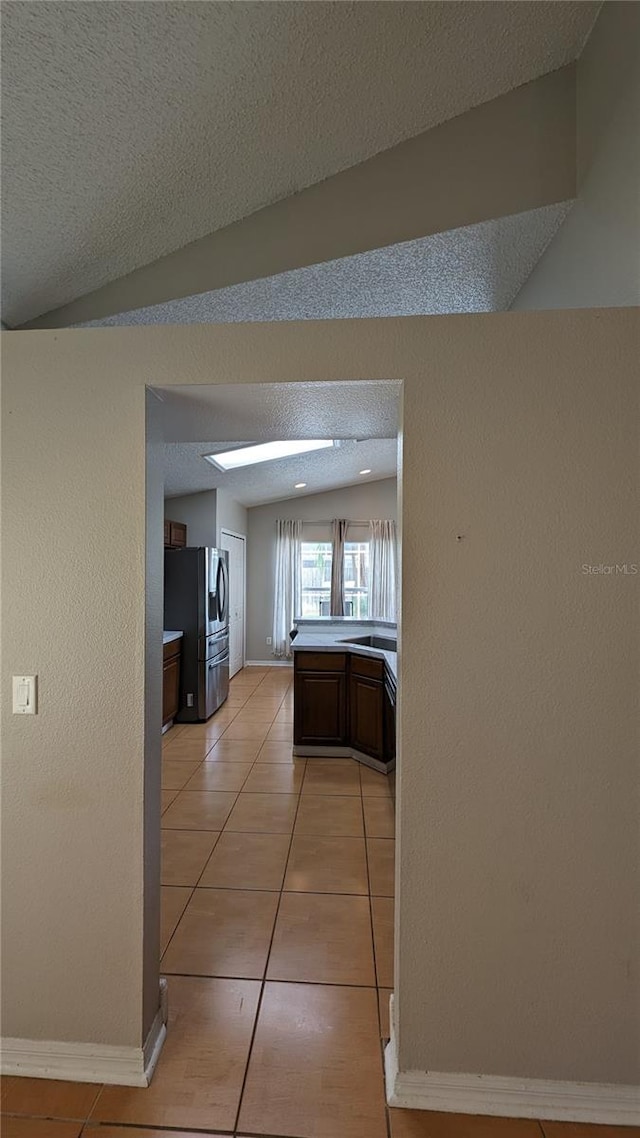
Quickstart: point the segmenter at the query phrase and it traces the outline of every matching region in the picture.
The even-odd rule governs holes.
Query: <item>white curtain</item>
[[[301,543],[302,539],[302,521],[277,519],[276,524],[276,558],[272,648],[273,654],[278,657],[290,657],[292,654],[289,636],[295,618],[301,615],[302,569]]]
[[[332,554],[331,577],[331,602],[330,606],[331,616],[344,616],[344,564],[345,542],[348,523],[345,519],[332,519]]]
[[[370,520],[370,618],[396,622],[396,526],[393,520]]]

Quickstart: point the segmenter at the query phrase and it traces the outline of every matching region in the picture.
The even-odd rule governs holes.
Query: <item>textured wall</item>
[[[619,309],[359,322],[316,323],[211,327],[8,333],[2,337],[4,398],[3,783],[5,1017],[6,1034],[126,1043],[140,1041],[142,932],[142,785],[144,706],[144,382],[151,375],[155,383],[242,382],[259,371],[264,383],[398,377],[404,380],[403,618],[399,792],[398,1029],[401,1067],[583,1080],[634,1081],[637,1028],[637,861],[638,645],[637,577],[582,576],[581,564],[632,560],[639,543],[636,475],[638,314]],[[41,714],[31,720],[10,715],[8,675],[24,669],[41,675]]]
[[[309,521],[342,517],[360,520],[371,518],[397,518],[397,491],[395,479],[387,479],[329,492],[288,499],[248,510],[249,536],[247,555],[247,659],[271,659],[271,651],[266,642],[266,638],[272,636],[275,565],[275,522],[277,518],[301,518]],[[311,527],[305,527],[305,540],[331,540],[329,527]]]
[[[223,490],[218,489],[217,494],[217,544],[221,545],[220,533],[223,528],[240,535],[246,535],[248,530],[248,520],[247,509]]]
[[[211,490],[189,495],[166,499],[164,506],[164,516],[172,521],[181,522],[187,525],[187,541],[189,545],[215,547],[217,543],[217,490]]]
[[[607,305],[631,305],[640,303],[640,69],[640,4],[611,0],[603,5],[598,21],[577,66],[577,152],[579,192],[576,204],[513,304],[515,309],[537,309]]]

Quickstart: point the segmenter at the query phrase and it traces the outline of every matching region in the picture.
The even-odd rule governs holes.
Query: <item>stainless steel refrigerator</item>
[[[177,722],[194,722],[207,720],[227,698],[229,682],[228,575],[228,551],[212,548],[187,548],[165,551],[164,608],[164,629],[183,631],[180,692],[180,707],[176,718]]]

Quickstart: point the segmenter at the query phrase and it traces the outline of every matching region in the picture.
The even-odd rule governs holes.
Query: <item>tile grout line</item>
[[[292,848],[296,822],[301,800],[302,788],[306,774],[306,766],[297,800],[295,813],[292,824],[290,838],[274,920],[268,949],[265,961],[263,975],[254,1024],[249,1046],[244,1074],[239,1096],[234,1128],[234,1134],[238,1130],[240,1123],[240,1118],[247,1079],[255,1041],[266,986],[269,963],[284,890],[284,883]]]

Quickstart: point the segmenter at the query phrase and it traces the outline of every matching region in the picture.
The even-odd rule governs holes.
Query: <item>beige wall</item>
[[[237,326],[16,333],[3,334],[3,652],[4,1030],[8,1035],[121,1043],[139,1042],[142,1017],[145,494],[145,382],[282,382],[396,378],[404,379],[403,620],[399,781],[398,1038],[400,1067],[626,1083],[637,1079],[637,929],[638,577],[582,575],[582,563],[637,561],[637,365],[640,331],[637,312],[619,309],[350,322]],[[10,674],[34,670],[41,678],[40,714],[30,719],[10,715]],[[155,573],[150,575],[149,612],[162,604]],[[153,547],[161,560],[161,533],[149,533]],[[157,889],[157,870],[147,878],[147,891]]]
[[[639,304],[640,296],[640,3],[617,0],[607,0],[577,66],[577,152],[579,191],[576,204],[512,306],[517,309]]]
[[[221,546],[221,530],[224,529],[240,535],[246,535],[248,531],[248,511],[243,505],[231,497],[228,492],[220,489],[217,492],[217,544]]]
[[[386,479],[348,487],[333,491],[287,499],[248,510],[249,536],[247,555],[247,660],[266,660],[271,658],[271,649],[266,643],[266,638],[272,636],[275,580],[275,523],[278,518],[299,518],[310,521],[338,517],[356,520],[375,518],[397,518],[397,489],[395,479]],[[309,540],[330,540],[330,527],[319,528],[310,526],[305,528],[304,539]],[[367,534],[366,529],[358,531],[354,538]]]
[[[187,540],[189,545],[194,546],[216,547],[218,535],[217,524],[217,490],[203,491],[194,494],[165,499],[164,506],[164,517],[174,521],[184,523],[187,527]]]

